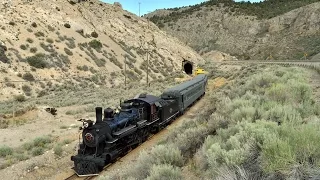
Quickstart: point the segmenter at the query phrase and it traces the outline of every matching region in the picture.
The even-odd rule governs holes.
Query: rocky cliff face
[[[195,11],[175,21],[168,18],[166,22],[159,23],[163,30],[177,37],[200,53],[204,54],[213,50],[217,50],[228,53],[242,59],[300,59],[306,57],[311,59],[316,54],[320,52],[320,35],[319,31],[320,25],[320,2],[311,4],[270,19],[258,19],[253,16],[238,15],[227,7],[222,5],[218,6],[201,6]],[[148,16],[149,18],[158,14],[154,13]]]
[[[55,84],[84,84],[110,86],[121,84],[124,78],[124,60],[127,56],[127,74],[130,81],[146,82],[147,52],[149,50],[150,80],[159,79],[174,73],[181,71],[181,62],[185,59],[197,63],[203,60],[195,51],[177,39],[162,31],[150,21],[123,10],[119,3],[111,4],[104,3],[97,0],[77,1],[58,0],[54,1],[31,0],[15,0],[1,3],[0,20],[0,38],[1,42],[0,53],[0,74],[2,85],[0,94],[5,95],[27,93],[23,89],[24,83],[14,83],[10,81],[27,81],[32,83],[32,90],[27,95],[36,95],[38,91],[45,90]],[[35,80],[49,80],[53,80],[39,83]]]

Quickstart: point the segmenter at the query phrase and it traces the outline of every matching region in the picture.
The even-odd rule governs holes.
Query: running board
[[[130,126],[125,128],[119,131],[113,133],[114,136],[118,136],[120,138],[125,136],[131,133],[132,132],[136,131],[137,129],[138,128],[134,125],[132,125]]]
[[[160,126],[164,124],[170,122],[168,121],[173,120],[171,119],[179,113],[180,112],[178,112],[174,114],[168,118],[164,121],[158,124],[160,125]]]
[[[138,122],[137,123],[138,127],[141,128],[145,127],[147,124],[147,120],[142,120]]]
[[[151,122],[147,123],[148,126],[152,124],[153,124],[159,120],[159,118]]]

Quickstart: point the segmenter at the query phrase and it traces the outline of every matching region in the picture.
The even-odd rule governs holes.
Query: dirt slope
[[[130,81],[146,82],[147,53],[149,49],[150,80],[161,78],[181,70],[181,62],[185,59],[197,63],[203,60],[196,52],[179,41],[162,31],[150,21],[123,10],[120,4],[116,3],[112,5],[95,0],[76,2],[64,0],[48,1],[35,0],[29,1],[21,0],[3,1],[0,5],[0,67],[1,97],[9,97],[15,94],[35,95],[40,91],[54,84],[62,84],[66,82],[70,84],[88,84],[90,81],[92,86],[99,85],[114,86],[124,81],[124,56],[127,56],[127,74]],[[20,81],[22,80],[30,81],[34,84],[13,83],[9,81]],[[48,82],[34,83],[33,80],[47,80],[49,79],[59,79]],[[29,85],[31,91],[22,86]]]
[[[282,60],[287,59],[310,59],[314,56],[319,53],[320,41],[319,29],[320,27],[320,2],[313,3],[308,5],[305,4],[316,1],[304,1],[300,0],[288,1],[268,1],[261,3],[261,5],[246,3],[235,3],[231,1],[208,1],[198,5],[187,7],[170,9],[165,11],[160,9],[145,16],[149,18],[169,34],[173,35],[192,47],[202,55],[212,51],[221,51],[235,56],[239,59],[244,60],[252,59],[253,60],[278,59]],[[272,8],[272,3],[275,4],[279,3],[278,8]]]

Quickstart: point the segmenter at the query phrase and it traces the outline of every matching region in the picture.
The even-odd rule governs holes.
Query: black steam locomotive
[[[135,98],[124,101],[120,106],[121,108],[119,112],[114,112],[114,110],[110,108],[104,109],[104,116],[102,113],[103,109],[100,107],[96,107],[96,122],[89,120],[80,119],[83,123],[82,141],[78,150],[78,154],[74,156],[71,156],[71,160],[74,161],[74,170],[79,175],[96,175],[108,164],[116,161],[118,157],[125,155],[129,150],[136,147],[145,141],[152,134],[156,133],[177,117],[185,112],[185,110],[202,97],[205,93],[207,82],[207,75],[201,74],[188,81],[169,89],[162,93],[161,97],[146,94],[142,94]]]

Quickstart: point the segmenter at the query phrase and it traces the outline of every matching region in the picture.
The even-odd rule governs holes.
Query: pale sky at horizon
[[[137,15],[139,15],[139,2],[141,3],[140,6],[140,15],[142,15],[153,11],[157,9],[172,8],[198,4],[202,2],[204,2],[207,0],[101,0],[101,1],[112,4],[115,2],[120,2],[123,8],[124,9]],[[259,2],[262,0],[248,0],[251,2]],[[242,1],[240,0],[236,0],[236,2]]]

